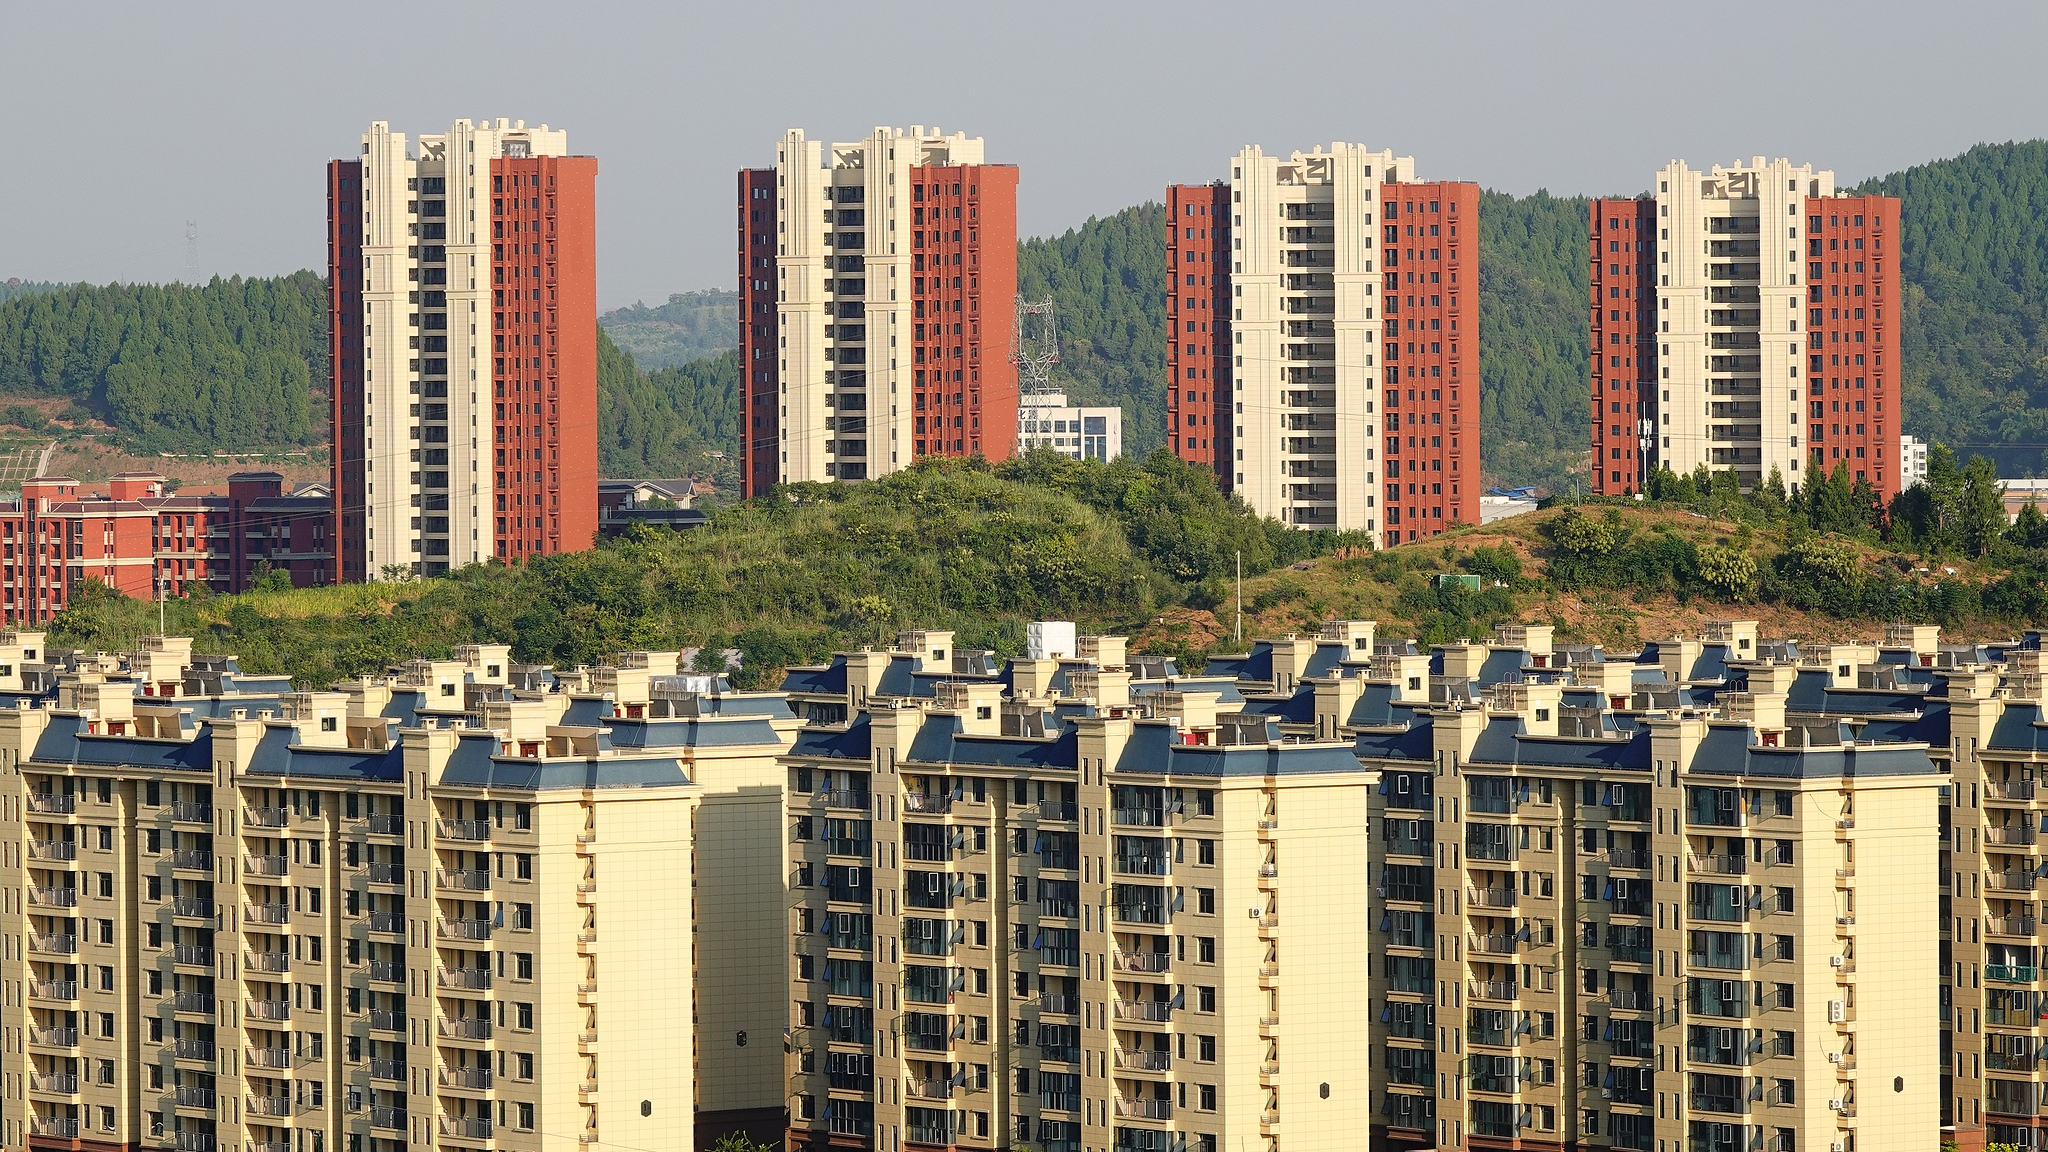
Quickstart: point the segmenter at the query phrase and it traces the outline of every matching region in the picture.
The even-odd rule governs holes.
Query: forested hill
[[[161,450],[298,445],[324,441],[324,291],[312,272],[274,279],[217,280],[205,287],[0,285],[0,397],[64,397],[114,426],[133,445]],[[2048,468],[2048,141],[1987,145],[1858,186],[1903,198],[1905,431],[1995,457],[2005,475]],[[1488,192],[1481,208],[1482,459],[1489,478],[1565,488],[1586,459],[1586,199]],[[1149,202],[1019,246],[1020,292],[1057,302],[1063,359],[1055,378],[1079,399],[1125,407],[1127,451],[1139,455],[1164,442],[1164,240],[1160,206]],[[734,325],[728,294],[712,290],[606,314],[600,377],[601,467],[609,476],[716,472],[737,450]],[[675,363],[695,350],[716,353]]]
[[[0,303],[0,396],[67,398],[92,416],[115,426],[126,445],[141,450],[248,450],[319,443],[326,439],[326,292],[322,279],[309,271],[284,277],[216,279],[204,287],[141,285],[75,286],[23,294]]]

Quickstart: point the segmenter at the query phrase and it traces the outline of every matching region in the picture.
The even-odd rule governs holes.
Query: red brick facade
[[[1229,491],[1234,484],[1233,379],[1231,370],[1229,185],[1219,182],[1206,185],[1174,185],[1167,188],[1166,251],[1167,389],[1168,447],[1184,460],[1215,472],[1219,486]]]
[[[1017,281],[1015,207],[1018,169],[1005,165],[911,166],[913,456],[1009,458],[1016,444],[1017,394],[1016,369],[1009,359]]]
[[[1590,491],[1603,495],[1630,495],[1642,488],[1645,464],[1640,441],[1646,421],[1653,427],[1656,416],[1656,203],[1651,198],[1595,200],[1591,207],[1590,281],[1592,441]]]
[[[1900,201],[1889,196],[1811,197],[1807,199],[1807,342],[1806,418],[1811,476],[1818,478],[1846,463],[1851,480],[1867,480],[1887,502],[1900,488],[1899,436],[1900,336],[1898,258]]]
[[[1479,376],[1478,185],[1458,182],[1387,183],[1382,190],[1383,266],[1384,534],[1388,545],[1428,538],[1455,524],[1479,523]]]

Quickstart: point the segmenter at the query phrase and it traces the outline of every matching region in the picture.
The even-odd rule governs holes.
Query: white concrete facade
[[[1115,406],[1092,406],[1070,405],[1065,392],[1026,393],[1020,397],[1017,448],[1020,454],[1038,448],[1047,448],[1074,459],[1115,460],[1123,454],[1122,408]]]
[[[982,164],[983,140],[916,126],[906,130],[879,126],[859,142],[825,144],[791,128],[778,146],[776,166],[780,397],[780,480],[786,483],[883,476],[913,462],[910,393],[911,268],[909,174],[913,166]],[[900,335],[905,357],[896,354]]]
[[[1926,481],[1927,467],[1928,442],[1912,436],[1900,436],[1901,489]]]
[[[487,560],[493,553],[489,475],[480,465],[488,451],[491,317],[490,160],[502,156],[567,156],[567,132],[500,118],[494,121],[457,120],[445,133],[409,140],[380,120],[362,135],[364,411],[365,579],[377,579],[390,564],[411,571],[421,557],[410,544],[416,538],[445,543],[450,566]],[[448,450],[447,467],[422,468],[423,445]],[[422,350],[422,337],[445,336],[446,352]],[[446,487],[429,484],[427,473],[445,473]],[[425,370],[445,358],[445,372]]]
[[[1803,466],[1811,447],[1802,443],[1802,312],[1805,307],[1801,257],[1807,242],[1806,197],[1835,195],[1834,173],[1757,156],[1746,165],[1720,166],[1701,173],[1674,159],[1657,176],[1658,264],[1656,268],[1659,413],[1654,459],[1681,475],[1703,464],[1712,472],[1735,468],[1746,486],[1765,479],[1775,467],[1788,487],[1804,482]]]
[[[1378,531],[1378,350],[1382,333],[1376,266],[1376,202],[1383,184],[1413,181],[1413,158],[1342,142],[1281,158],[1249,145],[1231,160],[1231,262],[1232,376],[1235,383],[1235,489],[1256,512],[1290,523],[1311,523],[1349,530]],[[1334,520],[1326,519],[1333,498]]]

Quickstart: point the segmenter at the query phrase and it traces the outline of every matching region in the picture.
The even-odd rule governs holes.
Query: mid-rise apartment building
[[[379,120],[363,134],[360,157],[329,163],[330,369],[333,395],[335,508],[342,545],[336,579],[358,581],[589,548],[597,531],[596,450],[595,158],[569,154],[566,131],[500,119],[456,122],[445,132],[410,140]]]
[[[791,1143],[802,1147],[1170,1150],[1344,1146],[1365,1132],[1371,1103],[1364,889],[1369,866],[1360,848],[1370,779],[1342,742],[1280,742],[1263,719],[1238,724],[1222,713],[1236,694],[1228,679],[1170,678],[1170,667],[1129,665],[1118,637],[1085,638],[1075,659],[1015,660],[998,672],[984,654],[951,652],[949,633],[911,633],[890,653],[842,653],[829,667],[793,670],[787,689],[809,720],[788,755],[793,823]]]
[[[778,144],[774,167],[742,170],[737,177],[743,494],[756,496],[779,483],[865,479],[889,474],[924,456],[1007,458],[1016,443],[1017,383],[1009,355],[1016,284],[1015,166],[986,164],[982,139],[917,127],[877,128],[861,141],[825,145],[792,128]]]
[[[784,822],[778,760],[796,724],[779,697],[723,693],[714,678],[676,675],[676,653],[628,653],[613,665],[564,672],[510,663],[504,646],[472,646],[323,691],[295,691],[287,677],[247,675],[233,658],[192,655],[189,640],[149,638],[129,657],[47,652],[37,633],[0,633],[0,755],[11,789],[4,808],[7,983],[24,994],[0,1087],[0,1138],[13,1148],[177,1148],[180,1152],[536,1148],[570,1142],[679,1150],[737,1128],[771,1136],[782,1124]]]
[[[1477,185],[1414,180],[1413,159],[1342,143],[1280,158],[1249,146],[1233,158],[1230,181],[1168,188],[1168,445],[1183,458],[1208,467],[1257,511],[1296,526],[1363,530],[1389,545],[1429,537],[1456,523],[1477,523],[1480,490],[1478,409]]]
[[[1949,780],[1918,722],[1880,724],[1854,685],[1884,678],[1909,649],[1802,648],[1758,639],[1754,623],[1735,621],[1614,659],[1589,646],[1553,646],[1549,627],[1509,627],[1493,643],[1448,645],[1424,654],[1339,624],[1320,637],[1265,641],[1235,665],[1251,710],[1274,716],[1283,733],[1352,735],[1359,760],[1379,772],[1373,810],[1376,907],[1375,1018],[1385,1030],[1384,1066],[1376,1080],[1376,1140],[1393,1147],[1914,1148],[1936,1140],[1944,1058],[1937,1042],[1943,959],[1928,923],[1943,918],[1930,877]],[[1851,690],[1830,714],[1808,710],[1845,679]]]
[[[265,471],[231,474],[225,494],[175,494],[159,473],[118,473],[97,493],[69,476],[41,476],[24,480],[19,500],[0,504],[0,615],[10,625],[34,625],[65,609],[89,579],[131,598],[149,600],[197,586],[218,594],[245,591],[271,572],[284,572],[298,588],[331,582],[334,558],[332,499],[316,485],[286,494],[280,474]]]
[[[1701,173],[1675,160],[1658,173],[1655,192],[1633,200],[1596,199],[1591,208],[1593,491],[1610,494],[1638,492],[1655,469],[1735,471],[1745,488],[1763,482],[1774,470],[1789,489],[1840,467],[1887,499],[1901,488],[1900,433],[1899,200],[1838,192],[1831,172],[1760,157]]]

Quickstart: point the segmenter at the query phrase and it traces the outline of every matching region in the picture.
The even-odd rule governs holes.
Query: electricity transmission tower
[[[1011,361],[1018,369],[1020,395],[1031,395],[1053,391],[1050,381],[1051,368],[1060,362],[1053,301],[1050,297],[1038,302],[1030,302],[1021,297],[1016,298],[1011,357]]]

